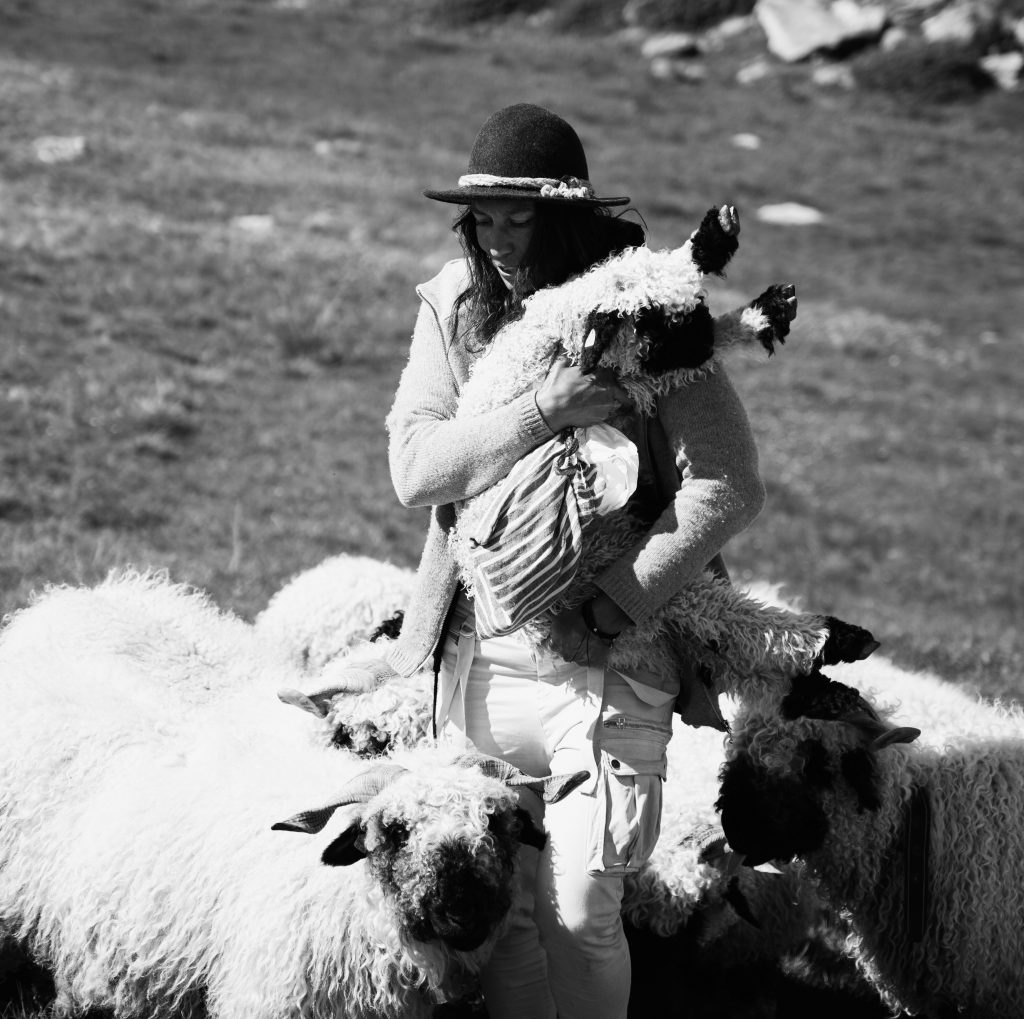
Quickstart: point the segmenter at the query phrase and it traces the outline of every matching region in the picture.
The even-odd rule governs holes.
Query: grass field
[[[420,188],[454,181],[482,117],[508,101],[535,100],[562,111],[583,134],[599,190],[632,195],[656,247],[679,243],[709,205],[733,201],[744,219],[740,255],[711,303],[721,311],[776,280],[796,280],[802,303],[793,339],[776,359],[734,370],[760,442],[770,502],[759,520],[726,551],[736,578],[775,580],[808,605],[871,627],[893,656],[1000,695],[1024,696],[1024,550],[1024,331],[1024,203],[1018,179],[1024,160],[1024,94],[990,94],[956,104],[926,104],[916,95],[814,88],[805,67],[781,68],[752,88],[735,84],[735,71],[762,50],[756,33],[738,37],[708,59],[708,82],[698,86],[652,80],[632,43],[619,36],[580,35],[522,22],[451,29],[411,21],[391,2],[313,3],[304,9],[249,0],[12,0],[0,10],[0,610],[10,611],[46,582],[92,581],[124,563],[166,568],[250,616],[289,575],[343,549],[414,563],[425,516],[399,508],[388,479],[383,421],[403,362],[417,303],[412,287],[457,253],[447,209],[421,199]],[[821,226],[789,229],[756,222],[757,206],[789,199],[817,206],[827,217]],[[39,162],[33,142],[48,135],[85,137],[85,155],[62,165]],[[740,130],[761,136],[760,150],[739,150],[729,141]]]

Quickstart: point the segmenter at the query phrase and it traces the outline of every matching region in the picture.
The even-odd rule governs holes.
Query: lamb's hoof
[[[738,213],[735,206],[723,205],[718,212],[718,221],[722,232],[728,236],[736,237],[740,231],[740,225]]]
[[[790,323],[796,318],[798,302],[794,284],[773,284],[751,303],[751,307],[759,310],[768,318],[768,325],[758,332],[758,340],[771,356],[775,351],[775,344],[783,344],[790,330]]]
[[[706,213],[699,227],[691,236],[691,252],[694,263],[701,272],[721,275],[738,248],[739,219],[734,207],[724,205],[721,210],[713,208]]]
[[[866,629],[830,616],[826,618],[829,634],[816,660],[816,665],[835,665],[842,662],[850,663],[866,659],[880,646],[880,642],[874,639],[873,635]]]

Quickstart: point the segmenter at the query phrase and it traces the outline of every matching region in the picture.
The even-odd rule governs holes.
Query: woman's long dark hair
[[[523,298],[534,290],[564,282],[611,255],[628,247],[642,245],[645,239],[644,230],[638,223],[612,215],[602,206],[576,207],[537,200],[534,204],[534,229],[524,262],[511,289],[506,286],[477,239],[475,219],[470,208],[466,208],[454,223],[453,229],[459,237],[469,266],[470,286],[457,299],[453,310],[452,336],[462,335],[466,348],[475,351],[487,346],[501,327],[521,316]]]

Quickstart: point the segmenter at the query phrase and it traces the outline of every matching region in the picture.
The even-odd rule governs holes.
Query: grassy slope
[[[709,204],[732,200],[745,213],[741,253],[713,304],[758,292],[771,279],[796,279],[802,299],[798,330],[779,358],[734,370],[758,434],[771,498],[765,513],[728,551],[737,577],[777,579],[809,604],[870,626],[903,661],[929,665],[995,693],[1022,694],[1024,427],[1022,359],[1024,205],[1013,169],[1022,165],[1021,96],[991,96],[976,104],[923,111],[878,95],[811,90],[804,69],[788,69],[747,90],[731,79],[760,43],[742,38],[709,61],[710,81],[702,87],[652,82],[630,44],[507,26],[499,32],[414,29],[382,2],[277,10],[264,3],[21,0],[0,10],[0,606],[12,610],[45,581],[93,580],[120,563],[165,566],[245,614],[256,612],[285,577],[340,549],[415,562],[424,514],[397,507],[387,475],[383,426],[416,309],[412,286],[455,253],[446,210],[419,199],[419,188],[455,179],[478,124],[491,109],[522,98],[555,106],[580,127],[601,190],[633,194],[657,245],[679,243]],[[823,226],[793,230],[756,223],[754,207],[782,199],[810,202],[828,215]],[[34,160],[31,141],[42,134],[85,134],[89,151],[76,163],[47,167]],[[277,227],[265,238],[231,226],[236,215],[273,215]],[[732,132],[755,131],[765,143],[756,153],[729,144]]]

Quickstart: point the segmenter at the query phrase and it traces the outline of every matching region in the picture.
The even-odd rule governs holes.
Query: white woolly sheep
[[[287,654],[294,665],[312,674],[319,672],[342,653],[358,645],[396,635],[412,592],[414,571],[364,556],[342,553],[296,575],[273,596],[254,622],[257,632]]]
[[[0,636],[0,697],[8,724],[0,748],[0,928],[53,972],[61,1014],[108,1008],[118,1016],[208,1015],[217,1019],[427,1016],[435,999],[456,993],[487,956],[512,898],[517,848],[541,839],[509,785],[523,780],[501,763],[468,761],[431,745],[404,752],[371,776],[356,756],[312,744],[301,716],[252,695],[283,667],[245,625],[188,590],[151,577],[129,575],[91,589],[57,589],[13,617]],[[312,805],[286,823],[302,836],[271,830],[271,824]]]
[[[718,799],[728,843],[750,861],[802,859],[825,901],[849,915],[852,929],[848,947],[869,980],[891,1005],[939,1019],[956,1014],[988,1019],[1024,1014],[1024,924],[1024,825],[1024,715],[1020,708],[975,702],[949,695],[956,708],[956,721],[938,721],[935,732],[910,745],[919,730],[894,724],[892,711],[877,712],[859,691],[815,672],[797,677],[773,692],[767,686],[748,698],[738,716]]]
[[[370,558],[342,553],[292,577],[271,599],[254,623],[258,635],[286,655],[289,661],[317,682],[330,685],[333,672],[344,668],[349,655],[372,654],[398,635],[412,588],[415,572]],[[432,677],[423,671],[408,678],[397,676],[357,696],[355,692],[335,699],[323,724],[314,729],[317,738],[365,757],[380,756],[395,747],[418,745],[430,735]],[[289,703],[310,709],[309,699],[294,689],[281,695]]]

